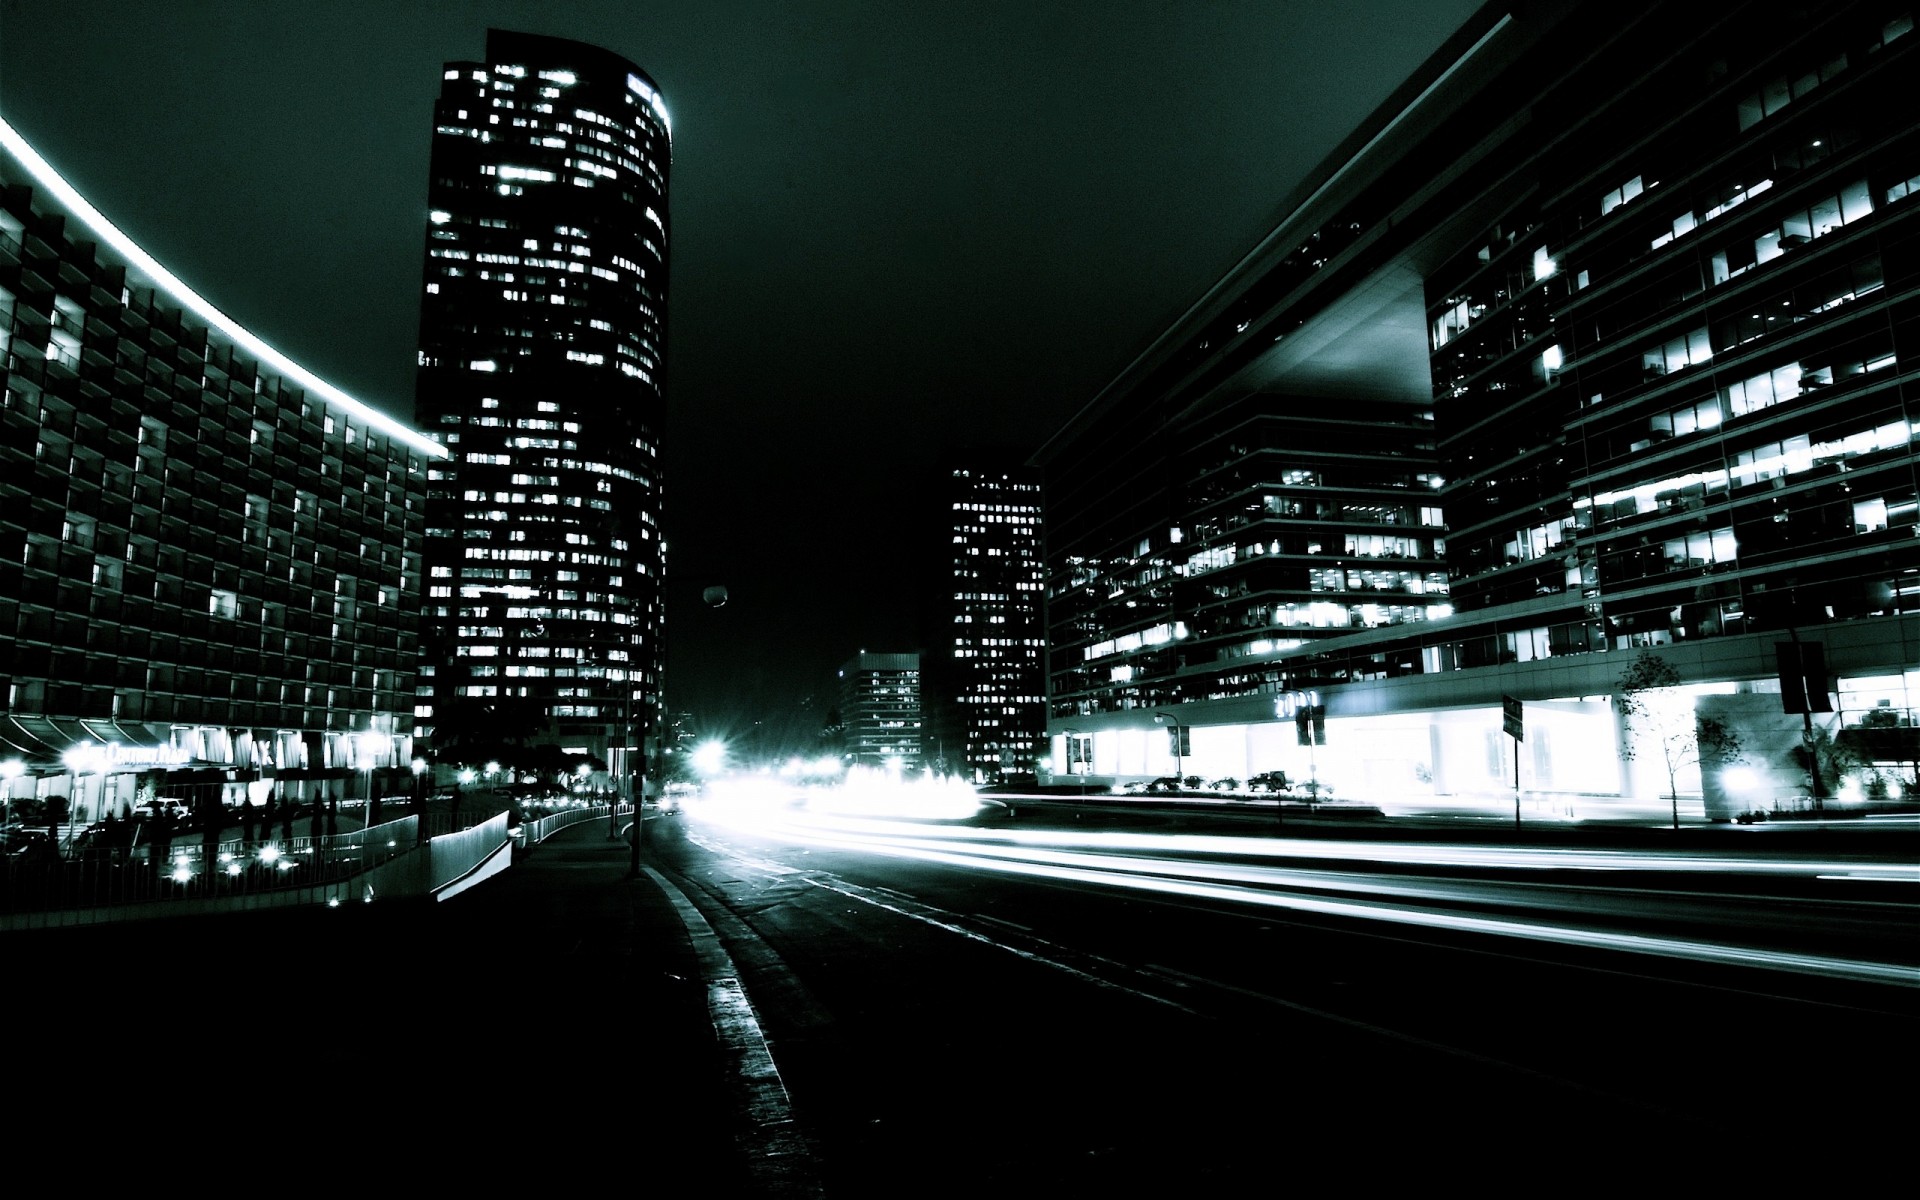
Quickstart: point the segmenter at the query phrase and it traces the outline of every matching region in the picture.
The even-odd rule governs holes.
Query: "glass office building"
[[[658,705],[664,552],[661,523],[670,160],[669,118],[659,89],[636,64],[600,48],[537,35],[491,30],[484,61],[449,63],[436,104],[426,218],[417,417],[450,457],[433,471],[428,498],[426,640],[418,718],[438,749],[501,732],[605,759],[620,777]]]
[[[207,804],[342,796],[409,779],[426,472],[442,448],[299,367],[188,288],[88,203],[11,127],[0,121],[0,623],[0,794],[10,801],[64,798],[76,823],[126,813],[144,798]]]
[[[948,705],[955,711],[960,741],[950,769],[977,784],[1031,776],[1043,747],[1045,727],[1043,517],[1038,473],[1023,465],[976,458],[947,467],[948,599],[942,670],[937,674]]]
[[[920,767],[922,722],[920,656],[916,653],[881,653],[860,651],[840,668],[837,675],[838,699],[843,762],[848,766],[911,773]]]
[[[1172,772],[1156,712],[1192,726],[1191,774],[1316,771],[1349,795],[1495,790],[1617,798],[1660,789],[1617,705],[1622,675],[1643,650],[1675,667],[1698,710],[1745,729],[1750,770],[1737,786],[1694,763],[1685,784],[1716,816],[1781,802],[1807,785],[1787,762],[1804,720],[1783,697],[1779,642],[1823,647],[1821,727],[1838,740],[1877,745],[1857,776],[1897,786],[1913,739],[1863,731],[1913,728],[1920,694],[1920,548],[1913,429],[1920,307],[1920,141],[1906,82],[1919,44],[1910,3],[1829,4],[1787,20],[1766,6],[1557,4],[1483,10],[1287,200],[1284,221],[1038,453],[1049,491],[1050,712],[1056,770],[1066,770],[1067,725],[1091,730],[1097,773],[1114,779]],[[1324,708],[1325,747],[1301,746],[1293,714]],[[1502,700],[1524,705],[1523,745],[1503,733]]]

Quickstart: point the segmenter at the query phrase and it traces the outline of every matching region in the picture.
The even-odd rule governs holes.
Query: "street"
[[[67,1029],[57,1090],[150,1063],[168,1103],[190,1105],[254,1079],[281,1102],[335,1114],[374,1102],[437,1135],[473,1128],[478,1112],[521,1132],[506,1170],[549,1182],[597,1178],[594,1156],[540,1155],[527,1131],[583,1118],[614,1147],[669,1155],[719,1194],[878,1196],[1040,1192],[1215,1195],[1298,1170],[1366,1178],[1418,1169],[1424,1153],[1497,1152],[1501,1163],[1548,1165],[1611,1143],[1681,1139],[1711,1149],[1720,1173],[1751,1169],[1747,1148],[1758,1131],[1798,1131],[1767,1142],[1774,1166],[1844,1139],[1850,1164],[1894,1158],[1908,1117],[1886,1081],[1908,1079],[1917,1061],[1912,863],[1747,853],[1661,875],[1655,852],[1592,847],[1586,861],[1558,847],[1553,870],[1515,866],[1516,845],[1353,838],[1287,845],[1282,867],[1259,839],[1183,835],[1166,844],[1118,829],[1098,851],[1076,830],[1020,820],[855,823],[782,812],[760,821],[696,806],[648,820],[643,876],[627,876],[627,846],[598,821],[567,828],[490,882],[446,903],[401,902],[20,935],[11,960]],[[143,1052],[152,1031],[124,1025],[111,1001],[132,991],[166,998],[139,1011],[163,1025],[166,1054]],[[1677,947],[1738,944],[1732,958]]]

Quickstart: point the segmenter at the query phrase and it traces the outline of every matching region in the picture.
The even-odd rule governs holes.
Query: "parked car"
[[[1291,786],[1285,772],[1276,770],[1258,773],[1250,777],[1247,782],[1248,790],[1259,793],[1287,793]]]
[[[170,798],[158,798],[139,802],[135,805],[133,811],[136,818],[152,819],[164,814],[170,815],[175,821],[183,821],[191,815],[191,808],[185,802]]]
[[[0,830],[0,852],[7,862],[20,863],[57,860],[60,856],[55,842],[46,831],[16,825]]]

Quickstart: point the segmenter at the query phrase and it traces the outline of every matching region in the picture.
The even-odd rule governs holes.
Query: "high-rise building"
[[[1158,776],[1175,766],[1161,724],[1191,727],[1190,773],[1238,778],[1269,769],[1318,774],[1348,792],[1513,790],[1615,796],[1668,791],[1620,712],[1621,681],[1642,651],[1665,659],[1701,715],[1725,716],[1748,735],[1742,772],[1685,767],[1682,784],[1716,817],[1792,800],[1811,784],[1791,753],[1805,735],[1863,747],[1862,787],[1913,768],[1920,706],[1920,502],[1916,502],[1916,381],[1920,374],[1920,125],[1911,119],[1910,79],[1920,48],[1910,0],[1825,4],[1790,17],[1764,5],[1563,2],[1484,9],[1287,200],[1280,224],[1039,452],[1049,499],[1049,677],[1055,770],[1066,769],[1067,726],[1090,733],[1098,775]],[[1819,643],[1824,670],[1788,670],[1778,645]],[[1300,736],[1299,714],[1318,711],[1326,740]],[[1795,711],[1802,688],[1817,698],[1816,714]]]
[[[169,798],[194,806],[351,796],[410,780],[423,503],[428,465],[444,457],[441,447],[299,366],[191,289],[97,210],[10,126],[0,121],[0,797],[17,817],[16,801],[65,801],[76,823],[127,814],[139,800]]]
[[[552,37],[490,29],[484,61],[448,63],[435,109],[428,197],[416,419],[451,455],[432,475],[427,503],[427,642],[418,715],[438,750],[456,754],[461,739],[516,736],[606,758],[618,776],[628,778],[629,751],[657,711],[663,625],[661,507],[668,270],[670,128],[660,90],[637,65],[604,49]]]
[[[839,669],[837,683],[843,761],[848,765],[911,772],[919,767],[922,736],[920,657],[917,653],[876,653],[860,651]]]
[[[944,625],[924,682],[930,697],[936,694],[955,743],[928,746],[929,761],[945,760],[946,769],[981,784],[1032,775],[1045,743],[1044,596],[1045,581],[1039,473],[1023,463],[974,454],[945,467],[944,531],[948,545],[944,576]]]

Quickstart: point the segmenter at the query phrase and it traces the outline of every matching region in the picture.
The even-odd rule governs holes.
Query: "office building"
[[[510,737],[603,758],[620,778],[629,778],[630,752],[658,709],[664,554],[661,524],[671,142],[664,98],[642,69],[608,50],[556,38],[491,29],[482,61],[448,63],[435,107],[426,227],[416,420],[451,453],[430,479],[425,540],[428,590],[419,718],[440,753],[458,757],[463,741]]]
[[[1618,798],[1666,791],[1619,706],[1621,680],[1642,650],[1675,667],[1695,708],[1745,730],[1743,773],[1687,766],[1682,785],[1716,817],[1794,801],[1809,785],[1790,757],[1807,727],[1878,749],[1854,780],[1894,784],[1912,740],[1861,731],[1912,728],[1920,700],[1920,551],[1914,443],[1920,300],[1920,139],[1908,92],[1917,46],[1910,3],[1844,3],[1784,14],[1770,6],[1560,3],[1484,9],[1287,199],[1280,223],[1035,455],[1049,489],[1050,717],[1055,770],[1066,770],[1067,727],[1090,730],[1097,776],[1124,778],[1172,773],[1165,723],[1190,726],[1189,773],[1239,778],[1268,769],[1324,776],[1340,794],[1499,791]],[[1823,647],[1812,691],[1835,711],[1799,714],[1777,644]],[[1302,745],[1295,715],[1320,710],[1326,743]]]
[[[410,778],[425,471],[443,449],[294,364],[185,285],[90,204],[9,125],[0,125],[0,637],[0,793],[9,803],[65,799],[76,823],[129,813],[140,800],[168,798],[199,804],[341,796]]]
[[[939,694],[942,710],[952,713],[942,745],[928,747],[928,761],[943,760],[947,771],[982,785],[1032,777],[1045,744],[1044,579],[1042,506],[1038,472],[1018,461],[975,455],[945,466],[944,532],[948,546],[944,575],[944,624],[935,653],[939,668],[927,671],[926,691]]]
[[[837,675],[842,760],[847,765],[910,774],[919,768],[922,738],[920,656],[916,653],[875,653],[862,650],[844,664]]]

